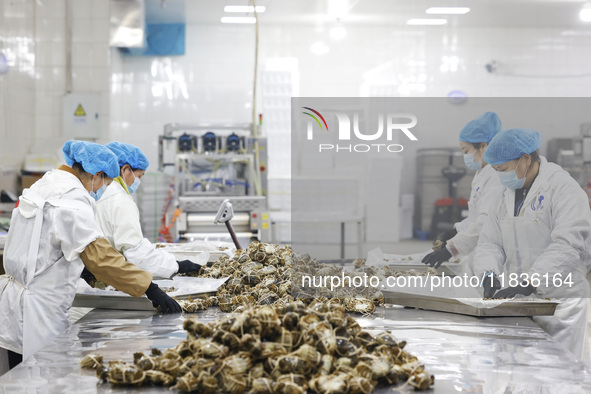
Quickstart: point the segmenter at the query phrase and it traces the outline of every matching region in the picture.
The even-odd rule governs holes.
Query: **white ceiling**
[[[438,18],[442,16],[424,14],[426,9],[433,6],[466,6],[472,8],[468,14],[462,15],[445,16],[449,21],[447,27],[552,28],[591,29],[591,24],[580,21],[578,14],[585,0],[403,0],[349,0],[350,9],[340,20],[345,24],[406,26],[406,21],[411,18]],[[224,5],[246,5],[252,3],[248,0],[146,0],[147,18],[150,23],[158,23],[185,22],[189,24],[219,24],[222,16],[241,16],[241,14],[224,14]],[[257,0],[255,4],[267,6],[266,12],[259,15],[261,24],[301,24],[316,25],[334,22],[335,18],[328,14],[328,0]],[[435,26],[429,28],[440,29],[445,27]]]

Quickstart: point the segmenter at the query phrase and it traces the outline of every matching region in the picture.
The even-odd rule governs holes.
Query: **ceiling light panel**
[[[427,15],[428,14],[455,14],[459,15],[468,13],[471,9],[467,7],[431,7],[426,10]]]

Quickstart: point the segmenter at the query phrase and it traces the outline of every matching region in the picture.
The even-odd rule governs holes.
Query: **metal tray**
[[[179,260],[182,258],[187,258],[194,257],[205,252],[201,251],[175,251],[173,252],[168,252],[172,254]],[[209,251],[209,257],[207,261],[207,265],[210,266],[217,261],[220,257],[227,256],[227,254],[221,251]],[[163,247],[162,249],[166,251]]]
[[[112,296],[94,295],[84,294],[76,294],[72,306],[73,307],[96,308],[103,309],[130,310],[149,311],[155,311],[151,301],[144,296],[140,297],[120,296],[116,295]],[[196,295],[175,296],[175,299],[202,298],[217,294],[215,292],[211,292],[209,293],[203,293]]]
[[[140,297],[134,297],[118,291],[91,289],[83,280],[79,280],[77,287],[77,291],[72,306],[77,307],[128,310],[154,310],[151,301],[144,296]],[[154,282],[164,290],[174,287],[175,289],[167,294],[177,299],[201,298],[216,294],[217,291],[228,278],[215,279],[186,277],[180,277],[176,276],[171,280],[157,280]]]
[[[513,317],[536,316],[549,316],[553,315],[558,303],[553,301],[543,300],[509,300],[502,304],[492,308],[480,308],[465,304],[455,299],[417,295],[391,291],[383,291],[385,302],[387,303],[428,310],[439,311],[481,317]]]
[[[97,308],[102,309],[132,310],[149,311],[153,311],[154,309],[151,302],[145,297],[137,297],[109,296],[96,295],[76,294],[71,307]]]
[[[399,264],[389,264],[386,266],[395,270],[405,272],[413,270],[419,273],[427,272],[430,267],[424,264],[408,263],[401,263]],[[355,260],[353,259],[338,259],[336,260],[322,260],[318,261],[322,264],[348,266],[352,266]],[[455,277],[457,275],[447,266],[443,265],[436,269],[439,275],[445,274],[445,276]],[[360,268],[369,268],[380,269],[384,266],[374,266],[368,265]]]
[[[424,264],[389,264],[386,266],[394,270],[405,272],[413,270],[419,273],[427,272],[431,267]],[[439,275],[443,274],[446,276],[454,277],[457,275],[448,267],[443,265],[435,269]]]

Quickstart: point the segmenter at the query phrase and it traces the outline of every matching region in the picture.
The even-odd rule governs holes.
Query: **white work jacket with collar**
[[[514,216],[515,190],[506,189],[502,198],[491,211],[482,229],[474,258],[474,273],[479,277],[491,271],[498,275],[505,274],[503,287],[509,287],[508,275],[512,273],[521,274],[530,279],[536,277],[540,279],[536,292],[541,297],[551,297],[560,302],[553,316],[541,316],[533,318],[543,329],[565,346],[580,360],[589,363],[589,350],[586,327],[589,286],[585,276],[588,270],[587,264],[591,248],[591,214],[587,195],[576,181],[559,166],[541,157],[539,172],[525,198],[517,216]],[[565,281],[573,281],[566,285]]]
[[[140,268],[153,274],[154,279],[169,279],[178,272],[179,267],[173,255],[165,251],[156,249],[150,241],[144,238],[140,224],[139,210],[132,198],[118,181],[113,181],[99,200],[96,205],[95,217],[105,237],[114,248],[125,256],[127,260]]]
[[[5,275],[0,278],[0,347],[19,353],[26,359],[42,347],[45,343],[58,335],[69,326],[68,311],[74,299],[77,283],[84,266],[79,256],[89,244],[102,236],[94,218],[94,201],[78,179],[74,175],[55,168],[47,173],[29,189],[25,189],[20,199],[19,207],[13,210],[4,256]]]
[[[454,226],[458,233],[454,237],[447,241],[447,249],[451,252],[454,257],[461,257],[461,272],[458,274],[466,273],[472,275],[472,268],[473,252],[476,247],[482,227],[489,213],[490,208],[495,206],[502,197],[505,188],[500,182],[498,174],[488,163],[484,168],[478,170],[472,179],[470,199],[468,203],[468,216],[462,221],[455,224]]]

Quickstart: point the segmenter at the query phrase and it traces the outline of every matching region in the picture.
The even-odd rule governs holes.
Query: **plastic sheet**
[[[236,247],[233,243],[223,242],[193,241],[193,242],[173,244],[161,243],[156,246],[172,254],[179,259],[193,259],[195,255],[198,257],[207,253],[208,258],[204,262],[214,262],[218,259],[223,256],[233,257],[236,251]],[[199,261],[193,261],[201,265],[205,264]]]
[[[369,251],[368,256],[366,260],[366,266],[384,266],[392,264],[401,264],[408,263],[415,264],[418,262],[420,262],[425,255],[431,252],[431,250],[429,251],[407,255],[384,254],[380,247]]]
[[[364,328],[373,332],[389,330],[398,338],[408,341],[406,349],[416,356],[435,377],[435,386],[429,393],[484,393],[488,394],[515,393],[591,393],[591,372],[560,344],[554,341],[528,318],[499,318],[479,319],[473,317],[393,307],[395,308],[378,308],[374,315],[357,319]],[[78,392],[91,393],[162,392],[160,387],[133,388],[115,387],[98,383],[93,371],[80,369],[79,360],[87,354],[96,352],[104,356],[106,361],[118,359],[132,361],[134,351],[146,352],[153,347],[164,349],[177,345],[186,335],[182,328],[185,315],[154,315],[148,312],[94,310],[24,363],[0,378],[0,392]],[[209,321],[223,315],[216,307],[197,314],[200,320]],[[375,391],[381,393],[393,393],[389,387]],[[407,387],[399,392],[410,393],[415,391]]]

